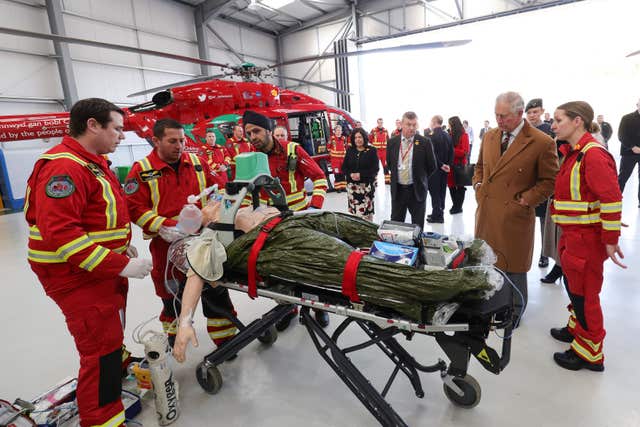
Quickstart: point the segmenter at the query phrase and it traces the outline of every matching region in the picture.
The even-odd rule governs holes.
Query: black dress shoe
[[[562,268],[557,264],[555,264],[551,271],[544,277],[540,279],[542,283],[548,283],[546,284],[554,283],[560,278],[562,277],[563,271],[562,273]]]
[[[297,306],[296,306],[280,320],[275,324],[277,331],[281,332],[288,328],[291,322],[296,316],[298,314],[298,310]]]
[[[550,335],[555,339],[559,341],[567,343],[571,343],[574,339],[574,338],[573,334],[571,334],[566,326],[565,327],[559,328],[554,328],[550,329]]]
[[[427,220],[431,219],[433,215],[432,214],[428,214],[430,215],[427,215]]]
[[[544,268],[548,267],[549,263],[548,257],[544,256],[540,256],[539,263],[538,261],[538,265],[540,268]]]
[[[329,325],[330,321],[328,313],[324,311],[318,310],[315,311],[315,316],[316,320],[320,325],[321,327],[325,328]]]
[[[451,208],[449,211],[449,213],[453,215],[454,214],[462,213],[463,212],[462,208],[457,209]]]
[[[588,369],[592,371],[600,372],[604,371],[604,363],[591,363],[581,358],[576,354],[574,350],[570,349],[566,351],[554,353],[554,361],[560,366],[566,369],[576,371],[584,368]]]
[[[427,220],[428,223],[444,223],[444,219],[442,218],[438,218],[428,217]]]

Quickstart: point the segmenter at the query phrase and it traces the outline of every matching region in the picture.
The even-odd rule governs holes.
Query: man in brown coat
[[[513,292],[514,318],[518,318],[523,314],[527,301],[527,273],[531,266],[534,242],[535,220],[534,208],[552,194],[556,175],[559,168],[555,143],[549,136],[533,127],[523,118],[524,102],[521,96],[514,92],[507,92],[496,97],[495,112],[498,127],[490,130],[484,135],[472,183],[478,204],[476,215],[475,236],[485,240],[497,255],[496,267],[504,271],[518,290]]]

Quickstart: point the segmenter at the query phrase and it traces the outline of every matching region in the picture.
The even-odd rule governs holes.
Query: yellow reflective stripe
[[[85,235],[84,235],[69,242],[64,245],[59,247],[55,252],[66,261],[70,257],[79,252],[95,244]]]
[[[130,228],[128,224],[125,228],[102,231],[89,232],[87,233],[91,240],[95,242],[102,242],[123,239],[127,239]]]
[[[553,214],[552,218],[555,223],[562,224],[584,224],[597,223],[601,222],[599,214],[594,214],[573,216],[561,215]]]
[[[580,190],[580,175],[579,171],[581,163],[580,161],[576,161],[573,166],[571,171],[570,180],[570,189],[572,201],[573,200],[579,201],[581,199]]]
[[[26,191],[25,200],[23,208],[23,212],[26,214],[28,210],[29,206],[29,202],[30,194],[31,190],[29,185],[27,185]]]
[[[575,320],[576,320],[574,316],[571,316],[569,319],[567,327],[570,329],[575,329],[576,324]]]
[[[153,211],[149,210],[142,214],[135,222],[136,224],[142,228],[143,228],[145,224],[155,216],[155,214]]]
[[[328,184],[326,179],[324,178],[320,178],[322,179],[318,179],[314,181],[313,182],[314,186],[327,186]]]
[[[165,217],[160,216],[156,216],[149,226],[149,231],[154,232],[154,233],[158,232],[162,224],[165,219]]]
[[[112,250],[114,251],[113,252],[120,254],[121,254],[125,253],[129,246],[130,245],[125,245]]]
[[[580,337],[580,339],[586,343],[591,349],[594,352],[599,352],[601,348],[602,342],[598,343],[594,343],[594,342],[585,338]]]
[[[62,263],[66,262],[55,252],[47,251],[41,251],[30,249],[28,251],[28,259],[35,262],[44,263]]]
[[[90,427],[117,427],[121,425],[125,422],[125,414],[124,410],[119,413],[110,419],[106,422],[102,424],[97,424]]]
[[[168,334],[173,334],[173,335],[177,334],[177,322],[173,321],[174,322],[169,322],[163,321],[162,323],[163,331]]]
[[[602,223],[602,227],[604,230],[611,231],[617,231],[621,230],[621,221],[619,220],[607,220],[601,219]]]
[[[228,319],[224,318],[208,318],[207,321],[207,326],[217,327],[230,325],[234,324]]]
[[[286,199],[288,203],[295,201],[296,201],[301,198],[304,198],[305,195],[303,191],[299,191],[301,192],[296,192],[288,195],[287,194]]]
[[[117,212],[115,196],[112,189],[111,185],[107,179],[103,177],[96,177],[103,189],[102,196],[106,204],[105,210],[106,226],[107,229],[111,229],[115,227],[117,223]]]
[[[149,185],[152,204],[152,209],[154,213],[158,213],[158,208],[160,196],[157,179],[153,179],[147,182],[148,186]],[[143,159],[138,161],[143,171],[153,169],[151,164],[147,157]]]
[[[39,241],[43,240],[43,239],[39,230],[37,226],[35,225],[29,227],[29,238],[33,240],[39,240]]]
[[[291,204],[287,207],[293,211],[297,211],[306,208],[308,203],[306,199],[302,199],[301,201],[297,203]]]
[[[206,187],[206,179],[202,165],[198,157],[194,154],[189,154],[192,163],[197,166],[200,166],[200,171],[195,168],[196,176],[198,181],[199,187],[199,192],[201,193]]]
[[[601,203],[600,209],[601,213],[614,213],[621,212],[622,208],[622,202],[613,202],[609,203]]]
[[[296,143],[290,142],[287,147],[287,160],[290,158],[294,159],[297,158],[296,151]],[[291,190],[291,192],[297,192],[297,184],[295,178],[295,170],[293,171],[289,170],[289,182]],[[287,162],[287,167],[288,165],[288,161]]]
[[[559,211],[563,210],[576,211],[583,211],[594,210],[600,206],[600,202],[598,201],[593,202],[569,201],[554,200],[554,207]]]
[[[79,264],[79,267],[84,269],[90,272],[94,270],[104,259],[109,254],[109,250],[102,246],[98,246],[88,257]]]
[[[586,360],[591,363],[597,363],[601,361],[603,357],[602,352],[598,352],[595,356],[587,349],[582,346],[575,340],[571,343],[571,348]]]
[[[222,331],[210,332],[209,331],[209,335],[211,339],[220,339],[229,337],[233,336],[237,333],[237,329],[238,328],[234,327],[232,328],[226,329]]]

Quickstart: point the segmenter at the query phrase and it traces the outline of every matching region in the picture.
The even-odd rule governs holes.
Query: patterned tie
[[[400,149],[400,156],[401,168],[399,172],[399,182],[402,184],[408,184],[409,180],[409,157],[408,152],[411,148],[411,144],[410,140],[403,138]],[[403,146],[407,147],[403,152]]]
[[[502,156],[507,149],[509,144],[509,142],[511,135],[508,131],[505,135],[501,144],[501,154]]]

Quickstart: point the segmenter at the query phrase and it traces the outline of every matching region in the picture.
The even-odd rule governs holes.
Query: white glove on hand
[[[118,274],[122,277],[135,278],[141,279],[147,276],[151,271],[153,267],[152,261],[148,259],[135,258],[131,258],[125,268]]]
[[[138,252],[136,247],[132,245],[131,245],[127,248],[126,255],[130,258],[137,258],[138,256]]]
[[[185,237],[188,235],[183,233],[175,226],[171,227],[165,226],[161,226],[158,233],[163,240],[170,243]]]

